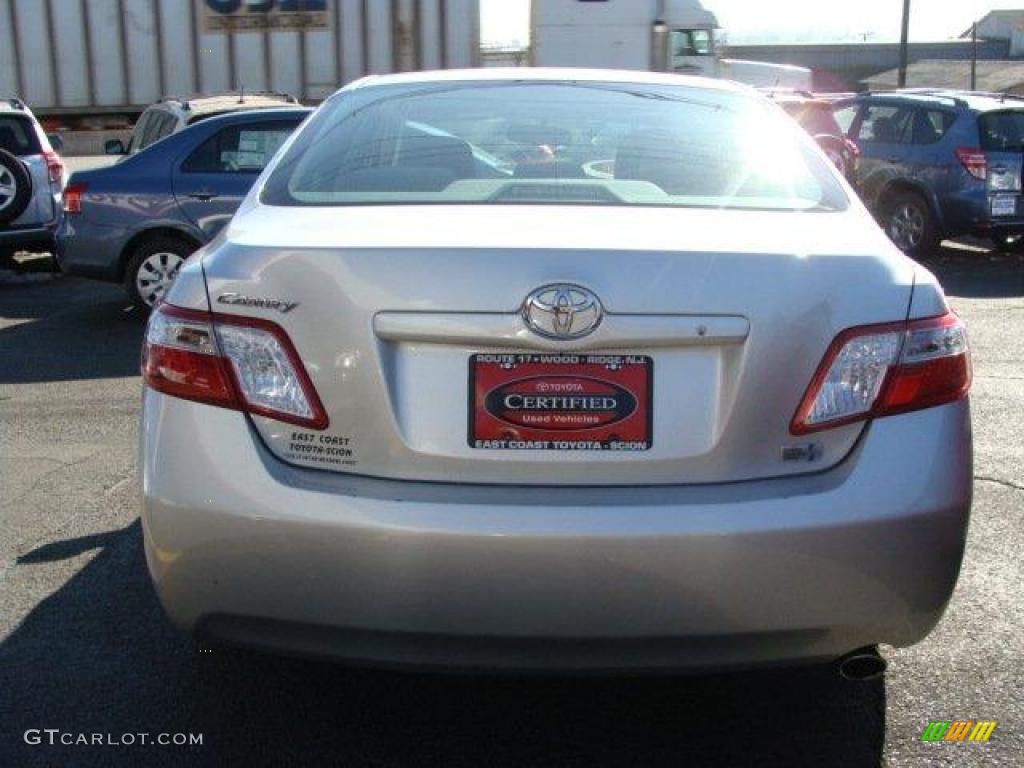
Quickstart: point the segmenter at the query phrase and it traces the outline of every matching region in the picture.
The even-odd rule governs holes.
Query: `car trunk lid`
[[[306,430],[262,417],[252,417],[262,438],[277,457],[302,466],[391,478],[471,483],[615,485],[713,483],[818,471],[839,462],[852,448],[864,425],[849,425],[798,440],[789,433],[789,422],[829,343],[845,327],[906,318],[914,271],[862,212],[821,213],[567,206],[427,206],[282,209],[248,205],[232,223],[226,239],[203,260],[214,310],[274,319],[292,339],[330,418],[326,431]],[[532,330],[523,314],[524,300],[546,286],[578,286],[600,301],[604,314],[595,331],[576,339],[549,338]],[[561,401],[536,401],[553,408],[514,413],[525,395],[594,397],[600,422],[570,423],[545,446],[500,444],[500,440],[532,435],[524,418],[585,418]],[[607,429],[621,408],[637,417]],[[622,450],[592,450],[612,438]],[[604,429],[595,442],[580,427]]]

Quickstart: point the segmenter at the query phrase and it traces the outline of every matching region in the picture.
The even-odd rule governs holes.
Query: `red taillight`
[[[64,189],[63,196],[63,204],[65,212],[71,214],[79,214],[82,210],[82,201],[87,188],[87,183],[76,183],[70,184]]]
[[[959,160],[965,169],[971,176],[980,180],[985,180],[987,177],[987,159],[985,153],[981,149],[973,148],[959,147],[955,151]]]
[[[226,365],[221,357],[166,346],[146,344],[143,351],[142,372],[145,383],[153,389],[173,396],[235,409],[240,408],[232,386]]]
[[[216,314],[160,304],[151,315],[143,347],[142,372],[144,383],[152,389],[172,396],[246,412],[313,429],[326,429],[328,418],[299,357],[284,330],[275,323],[255,318]]]
[[[47,165],[49,182],[53,185],[61,186],[63,182],[64,168],[62,160],[56,152],[49,151],[44,153],[45,161]]]
[[[853,328],[839,334],[830,346],[791,422],[790,431],[797,436],[854,422],[941,405],[964,397],[969,390],[972,373],[965,327],[956,315],[949,313],[940,317],[901,323]]]

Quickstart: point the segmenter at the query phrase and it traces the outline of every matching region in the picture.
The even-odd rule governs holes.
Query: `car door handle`
[[[214,191],[207,189],[200,189],[188,194],[188,197],[194,199],[205,202],[216,198],[219,194]]]
[[[886,159],[890,163],[895,164],[900,162],[901,158],[897,156],[891,156]]]

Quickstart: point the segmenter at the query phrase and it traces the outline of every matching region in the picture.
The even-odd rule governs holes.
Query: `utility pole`
[[[972,26],[972,53],[970,77],[970,90],[973,91],[977,90],[977,72],[978,50],[978,35],[977,37],[978,26],[976,20]]]
[[[670,36],[666,19],[667,5],[665,0],[658,0],[656,8],[656,18],[652,26],[651,70],[656,71],[671,71]]]
[[[911,0],[904,0],[901,34],[900,53],[900,61],[898,83],[898,88],[905,88],[907,79],[909,29]]]

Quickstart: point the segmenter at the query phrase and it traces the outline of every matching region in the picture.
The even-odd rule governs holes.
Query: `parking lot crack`
[[[31,483],[29,487],[15,497],[4,502],[2,506],[5,507],[19,503],[36,491],[40,485],[54,474],[73,465],[81,462],[63,462],[56,459],[45,457],[37,457],[36,461],[42,461],[56,463],[58,466],[41,474]]]
[[[974,475],[974,480],[984,482],[994,483],[1013,490],[1024,491],[1024,485],[1017,484],[1013,482],[989,476],[978,475]]]

